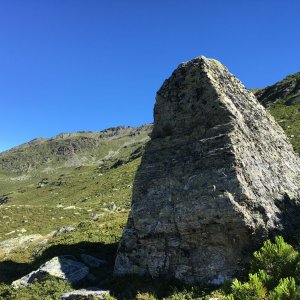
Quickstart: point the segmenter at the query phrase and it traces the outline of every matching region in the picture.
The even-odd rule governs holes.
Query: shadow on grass
[[[0,262],[0,282],[9,284],[13,281],[39,268],[45,262],[56,256],[67,255],[75,256],[80,262],[80,255],[84,253],[90,255],[106,260],[109,263],[96,269],[90,269],[91,274],[95,276],[95,280],[85,279],[73,285],[73,288],[85,288],[93,286],[110,291],[112,295],[118,299],[135,299],[138,293],[147,293],[155,295],[158,299],[172,295],[174,291],[193,290],[193,294],[197,295],[205,290],[208,291],[212,289],[198,286],[192,288],[181,284],[177,282],[164,279],[154,280],[150,278],[135,276],[126,276],[117,278],[113,276],[113,269],[118,243],[106,244],[100,243],[80,242],[80,243],[68,245],[53,245],[46,249],[31,263],[20,263],[9,260]]]
[[[122,300],[133,299],[168,299],[175,293],[180,293],[185,294],[185,296],[181,295],[173,299],[197,299],[206,295],[214,290],[216,290],[216,286],[206,286],[194,284],[193,286],[183,284],[183,283],[165,278],[156,279],[140,277],[139,276],[131,275],[132,276],[117,277],[119,278],[113,277],[106,285],[103,281],[101,288],[107,289],[111,291],[111,295],[118,299]],[[143,296],[137,297],[138,294],[146,294]],[[148,295],[154,295],[154,298]]]
[[[7,283],[9,284],[13,281],[23,276],[40,267],[44,263],[52,258],[56,256],[67,255],[71,255],[75,257],[80,261],[81,260],[80,255],[84,253],[106,260],[108,263],[105,267],[105,269],[112,269],[113,267],[116,252],[118,243],[107,244],[99,243],[80,242],[76,244],[67,244],[55,245],[51,246],[43,251],[40,255],[36,257],[32,263],[21,263],[10,260],[5,260],[0,262],[0,282]],[[92,272],[95,270],[91,270]]]

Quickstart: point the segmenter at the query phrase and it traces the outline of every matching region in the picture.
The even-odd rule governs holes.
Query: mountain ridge
[[[94,165],[110,159],[117,155],[112,155],[112,151],[129,152],[119,148],[127,149],[131,148],[135,150],[136,146],[142,144],[148,140],[148,136],[152,128],[152,124],[146,124],[138,127],[124,126],[111,127],[100,131],[79,131],[71,133],[61,133],[50,138],[37,138],[0,153],[0,171],[17,173],[30,172],[46,165],[49,167],[58,167],[59,163],[64,163],[69,159],[76,159],[79,161],[75,165],[79,166]]]
[[[296,97],[296,101],[287,103],[285,104],[289,105],[294,104],[300,102],[300,71],[292,74],[288,75],[281,80],[277,82],[272,85],[262,88],[254,89],[254,93],[258,100],[266,107],[275,102],[286,98],[286,101],[288,101],[292,98]]]

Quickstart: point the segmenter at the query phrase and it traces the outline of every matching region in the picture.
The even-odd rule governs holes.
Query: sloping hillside
[[[272,85],[254,92],[259,101],[265,106],[283,128],[290,139],[295,151],[300,155],[300,72],[288,76],[282,80]]]
[[[148,141],[152,126],[146,125],[138,128],[128,127],[120,127],[112,128],[99,132],[83,132],[68,134],[62,134],[50,139],[37,139],[0,154],[0,208],[1,212],[0,241],[29,234],[45,234],[62,226],[66,225],[75,224],[81,221],[90,219],[96,214],[111,210],[128,210],[130,203],[132,182],[142,154],[144,145]]]
[[[271,103],[277,102],[279,100],[285,99],[285,104],[289,106],[300,102],[300,72],[290,75],[289,75],[282,80],[278,82],[273,85],[260,89],[255,90],[254,92],[259,101],[267,108]]]
[[[43,173],[50,173],[59,168],[86,166],[100,165],[104,163],[125,157],[138,147],[146,142],[152,127],[151,125],[146,125],[137,128],[121,126],[107,129],[103,131],[67,133],[62,133],[50,139],[38,138],[0,154],[0,172],[7,174],[12,174],[12,173],[24,175],[37,171]]]

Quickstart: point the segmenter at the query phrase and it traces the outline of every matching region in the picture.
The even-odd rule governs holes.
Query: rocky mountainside
[[[147,142],[153,125],[145,125],[137,128],[122,126],[111,128],[101,131],[88,132],[62,133],[50,139],[39,138],[9,150],[0,154],[0,173],[13,173],[20,174],[29,173],[33,171],[45,172],[46,173],[54,169],[65,167],[80,166],[89,166],[102,164],[106,162],[125,157],[132,151]]]
[[[275,102],[279,100],[284,101],[284,104],[288,106],[298,103],[300,103],[300,72],[294,74],[287,76],[287,77],[271,86],[265,87],[267,88],[258,89],[254,92],[258,100],[266,107]]]
[[[300,155],[300,73],[296,73],[286,77],[286,78],[272,85],[265,88],[259,89],[254,92],[257,98],[266,108],[273,116],[285,131],[293,146],[295,151]]]
[[[258,245],[269,236],[300,228],[300,159],[293,151],[292,147],[282,129],[251,93],[221,64],[214,60],[200,57],[186,63],[181,64],[165,82],[157,93],[154,115],[154,126],[150,141],[147,145],[134,182],[131,212],[119,248],[115,269],[116,275],[135,274],[171,278],[190,283],[198,282],[220,284],[239,274],[250,256],[251,250]]]

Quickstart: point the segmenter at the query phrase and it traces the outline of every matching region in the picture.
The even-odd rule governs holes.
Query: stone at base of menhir
[[[84,289],[76,290],[62,294],[61,299],[64,300],[73,300],[92,299],[104,299],[109,295],[109,291],[103,290],[96,288],[87,288],[89,289]]]

